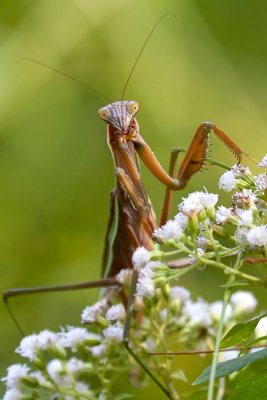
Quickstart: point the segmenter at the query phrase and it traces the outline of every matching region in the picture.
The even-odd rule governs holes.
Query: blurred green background
[[[100,273],[103,242],[108,214],[108,195],[114,184],[113,163],[106,142],[106,126],[97,116],[98,108],[105,105],[94,93],[49,70],[27,61],[17,64],[21,58],[30,57],[53,66],[96,88],[114,101],[119,100],[129,72],[153,24],[165,13],[175,14],[175,18],[166,18],[156,30],[144,52],[127,89],[126,98],[139,101],[141,106],[138,117],[141,133],[150,145],[163,166],[167,167],[171,148],[178,145],[186,147],[200,122],[211,119],[225,131],[246,151],[260,159],[266,152],[267,56],[267,3],[251,1],[169,0],[17,0],[13,2],[5,0],[0,3],[0,180],[1,187],[0,206],[0,272],[1,291],[13,287],[30,286],[78,282],[98,278]],[[82,307],[96,300],[97,291],[78,292],[28,296],[11,300],[14,311],[23,330],[28,334],[46,328],[57,330],[59,326],[78,324]],[[9,363],[22,360],[13,353],[21,338],[2,303],[0,307],[1,318],[0,343],[1,376]],[[209,300],[218,299],[223,277],[210,271],[192,274],[185,282],[196,296],[204,296]],[[175,203],[190,190],[200,189],[205,185],[209,191],[217,191],[217,182],[221,172],[215,168],[195,176],[185,192],[175,194]],[[158,214],[164,191],[161,185],[143,168],[144,182]],[[233,165],[234,160],[217,140],[213,140],[212,156]]]

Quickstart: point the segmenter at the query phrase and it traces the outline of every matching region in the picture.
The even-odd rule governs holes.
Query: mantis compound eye
[[[107,122],[109,122],[110,116],[110,110],[106,107],[104,107],[99,109],[98,114],[99,118]]]
[[[134,101],[129,101],[127,105],[127,111],[132,115],[136,114],[139,109],[139,105],[138,102]]]

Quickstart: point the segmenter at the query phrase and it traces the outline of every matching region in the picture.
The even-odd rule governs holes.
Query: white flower
[[[84,362],[81,360],[75,357],[72,357],[67,363],[67,367],[72,374],[74,375],[78,373],[84,366]]]
[[[212,303],[211,303],[209,307],[209,311],[213,320],[218,321],[219,321],[221,314],[223,306],[223,302],[221,301],[216,301]],[[224,317],[224,321],[227,322],[232,317],[233,313],[233,309],[231,304],[227,304]]]
[[[7,390],[3,398],[3,400],[20,400],[22,396],[22,395],[18,389],[14,388]]]
[[[218,194],[211,193],[205,192],[200,192],[200,199],[202,204],[205,208],[209,208],[213,207],[217,204],[218,200]]]
[[[168,220],[166,224],[159,228],[154,231],[153,236],[156,238],[164,240],[174,239],[174,240],[178,241],[182,238],[183,234],[183,230],[180,223],[175,219],[173,220]]]
[[[232,166],[231,170],[236,178],[242,178],[247,175],[251,175],[251,172],[249,168],[240,164],[239,164]]]
[[[83,311],[81,316],[82,320],[82,323],[90,323],[94,322],[105,313],[109,306],[109,305],[106,299],[102,299],[101,301],[97,302],[93,305],[91,306],[87,306]]]
[[[176,222],[181,228],[183,230],[187,227],[189,218],[187,217],[189,216],[182,214],[184,213],[179,212],[174,218],[174,219]]]
[[[180,211],[184,214],[190,216],[190,214],[198,214],[204,207],[201,200],[201,192],[192,192],[194,193],[190,193],[187,197],[182,199],[183,200],[179,207]]]
[[[260,174],[257,176],[255,176],[255,180],[256,188],[259,190],[265,190],[267,187],[267,174]]]
[[[238,291],[234,293],[230,296],[230,301],[234,309],[234,312],[238,314],[245,314],[250,313],[254,311],[257,305],[257,300],[253,294],[254,293],[252,293],[248,291]]]
[[[195,255],[191,254],[189,256],[190,260],[190,264],[192,264],[196,262],[197,261],[197,257],[196,259]],[[197,252],[198,256],[202,257],[205,253],[205,251],[201,248],[197,248]]]
[[[209,315],[208,305],[206,302],[201,299],[197,300],[199,301],[194,302],[190,300],[186,301],[185,305],[183,309],[183,315],[188,319],[189,323],[189,325],[194,326],[207,328],[211,326],[212,324],[212,320],[210,314]]]
[[[144,341],[144,346],[148,352],[151,352],[155,351],[157,344],[153,337],[148,336],[145,342]]]
[[[7,376],[1,379],[2,381],[6,382],[7,387],[12,388],[19,388],[22,379],[28,375],[29,369],[27,365],[25,364],[14,364],[7,368]]]
[[[122,342],[123,338],[123,329],[121,325],[117,323],[118,324],[112,325],[111,325],[103,331],[103,334],[108,341],[113,344],[117,344]]]
[[[89,390],[89,386],[86,383],[78,381],[78,382],[75,383],[75,390],[79,393],[84,393]],[[77,399],[77,396],[75,396],[75,398],[73,400]]]
[[[250,246],[253,247],[262,247],[267,246],[267,226],[265,225],[261,225],[263,226],[260,226],[250,229],[247,234],[247,240]]]
[[[191,295],[191,294],[186,288],[179,286],[175,286],[170,288],[170,298],[173,300],[179,300],[182,302],[184,302],[190,299]]]
[[[258,165],[259,168],[263,168],[267,167],[267,153],[263,158]]]
[[[78,381],[76,381],[73,390],[81,394],[85,394],[89,389],[89,387],[86,383]],[[64,398],[64,400],[77,400],[77,395],[73,396],[69,395],[65,395]],[[87,398],[87,396],[82,396],[82,398]],[[79,397],[80,399],[80,396]]]
[[[107,348],[105,344],[101,344],[96,346],[90,347],[90,350],[93,356],[97,358],[101,358],[101,357],[105,356],[106,352],[106,348]]]
[[[248,243],[247,239],[248,229],[246,228],[238,228],[235,232],[234,236],[237,243],[242,244],[244,245]]]
[[[15,351],[18,353],[23,357],[29,358],[30,361],[34,360],[37,356],[37,354],[40,349],[40,343],[39,336],[35,334],[33,334],[23,338],[18,347]]]
[[[155,294],[155,287],[153,279],[152,279],[154,272],[155,268],[161,263],[152,261],[147,264],[145,268],[142,269],[139,273],[137,285],[136,290],[136,296],[138,296],[150,298],[154,296]]]
[[[110,307],[107,312],[106,315],[107,320],[112,321],[120,320],[124,320],[126,314],[125,307],[121,304],[117,304]]]
[[[250,206],[254,206],[257,199],[257,197],[254,192],[250,189],[242,189],[242,191],[238,192],[235,193],[232,197],[232,204],[242,208]]]
[[[39,371],[33,371],[35,372],[31,372],[30,375],[31,377],[36,379],[39,385],[44,385],[46,383],[46,379],[44,375]]]
[[[136,296],[139,296],[147,298],[152,298],[155,294],[156,290],[155,287],[154,282],[151,278],[147,277],[140,277],[138,280],[137,286],[136,289]]]
[[[230,192],[232,190],[236,187],[236,180],[233,171],[227,171],[220,177],[219,184],[219,188],[226,191],[226,192]]]
[[[255,334],[256,338],[259,338],[263,336],[267,336],[267,317],[263,317],[258,323],[255,329]]]
[[[74,353],[75,352],[79,349],[79,347],[83,345],[87,342],[89,341],[93,342],[97,342],[96,343],[101,341],[101,336],[97,334],[90,332],[89,332],[84,328],[69,327],[71,326],[67,327],[67,331],[62,332],[64,346],[66,347],[70,347]]]
[[[227,208],[223,206],[219,206],[216,212],[215,216],[215,220],[217,224],[221,224],[224,223],[233,216],[233,213],[231,208]]]
[[[47,371],[51,378],[58,384],[62,386],[67,386],[71,384],[71,380],[69,376],[65,373],[67,372],[65,371],[61,361],[58,359],[54,359],[48,363],[47,366]]]
[[[116,276],[116,280],[122,285],[128,287],[131,285],[132,277],[132,270],[130,269],[122,269]]]
[[[205,237],[201,235],[198,235],[197,237],[197,241],[196,241],[198,249],[199,248],[200,248],[205,251],[206,250],[209,243],[209,240]]]
[[[239,225],[241,226],[245,226],[252,225],[253,223],[253,213],[251,209],[246,210],[240,209],[237,210],[237,215],[239,219]]]
[[[221,362],[228,361],[232,359],[234,359],[238,357],[240,351],[236,350],[230,350],[228,351],[224,351],[220,353],[220,360]]]
[[[60,346],[61,344],[61,335],[58,334],[54,332],[47,330],[43,330],[38,334],[38,338],[40,347],[40,349],[44,350],[47,349],[52,346]]]
[[[132,259],[133,264],[136,270],[139,270],[145,266],[150,260],[150,252],[142,246],[140,247],[138,247],[133,254]]]

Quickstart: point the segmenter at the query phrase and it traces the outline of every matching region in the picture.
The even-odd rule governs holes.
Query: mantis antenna
[[[121,97],[121,101],[125,100],[124,99],[125,93],[131,78],[136,67],[140,58],[150,39],[153,33],[158,26],[165,18],[170,16],[175,17],[175,15],[171,14],[165,14],[161,16],[154,25],[148,35],[141,49],[138,54],[136,59],[131,69],[125,84],[123,89]]]
[[[42,66],[51,70],[70,79],[75,82],[85,87],[96,94],[99,97],[106,100],[110,103],[111,103],[111,101],[108,97],[104,95],[100,92],[94,88],[73,77],[70,75],[61,71],[54,67],[40,61],[30,58],[26,57],[28,58],[23,58],[17,62],[17,64],[25,61],[29,61]]]

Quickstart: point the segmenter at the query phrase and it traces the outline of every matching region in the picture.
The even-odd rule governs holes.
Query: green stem
[[[242,272],[238,270],[236,270],[231,267],[224,265],[226,264],[216,262],[216,261],[206,259],[199,256],[197,256],[197,259],[203,264],[209,265],[221,269],[226,273],[236,275],[234,276],[238,276],[249,281],[253,284],[259,284],[263,285],[264,283],[265,282],[261,279],[256,277]]]
[[[208,395],[207,400],[213,400],[214,388],[215,381],[216,375],[216,369],[222,335],[223,330],[224,320],[226,309],[232,290],[230,287],[226,287],[229,285],[235,280],[235,276],[234,272],[242,265],[242,256],[240,252],[237,257],[235,265],[232,269],[232,273],[229,277],[224,293],[223,306],[218,326],[216,334],[215,348],[214,349],[213,358],[211,368],[209,383],[208,390]]]

